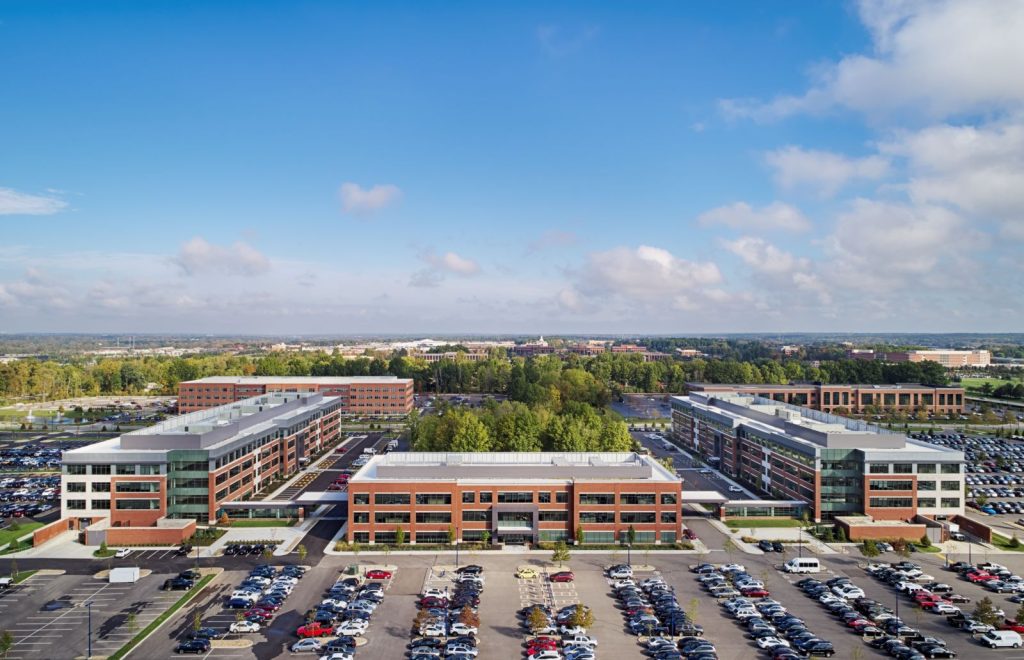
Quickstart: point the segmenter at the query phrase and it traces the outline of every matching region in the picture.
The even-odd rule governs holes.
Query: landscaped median
[[[200,570],[202,576],[199,582],[163,613],[159,616],[116,652],[107,658],[109,660],[118,660],[128,655],[134,648],[140,644],[194,598],[211,582],[224,571],[220,568],[205,568]]]

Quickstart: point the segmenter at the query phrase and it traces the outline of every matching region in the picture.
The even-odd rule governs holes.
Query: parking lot
[[[88,648],[89,610],[83,603],[91,602],[93,655],[110,655],[181,597],[182,592],[165,592],[158,589],[167,575],[153,575],[143,578],[134,584],[113,584],[90,576],[48,575],[34,575],[23,583],[0,595],[0,618],[4,623],[3,628],[11,632],[14,642],[8,658],[12,660],[36,658],[73,658],[85,656]]]

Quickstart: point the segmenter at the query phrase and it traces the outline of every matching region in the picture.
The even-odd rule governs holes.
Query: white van
[[[368,447],[363,449],[363,454],[371,455],[371,456],[376,454],[376,449],[372,447]]]
[[[1020,634],[1011,630],[994,630],[986,633],[980,638],[981,643],[986,645],[991,648],[1004,647],[1020,648],[1022,644],[1022,638]]]
[[[803,558],[795,558],[788,561],[783,566],[784,571],[790,573],[819,573],[822,569],[820,562],[817,558],[809,557]]]

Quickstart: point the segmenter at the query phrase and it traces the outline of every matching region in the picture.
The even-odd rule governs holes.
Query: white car
[[[743,489],[737,486],[732,486],[731,484],[728,488],[728,491],[732,493],[742,493]]]
[[[632,578],[633,572],[630,567],[620,567],[616,568],[609,572],[609,577],[616,579],[621,579]]]
[[[544,650],[537,653],[531,654],[527,656],[528,660],[563,660],[562,656],[559,652],[552,650]]]
[[[339,609],[344,609],[348,606],[348,602],[344,600],[335,598],[327,598],[322,601],[320,605],[324,605]]]
[[[345,622],[339,626],[336,630],[339,635],[354,636],[361,636],[366,630],[368,626],[368,622],[358,619],[354,619]]]
[[[433,623],[422,627],[420,630],[420,635],[426,637],[441,637],[446,635],[445,625],[437,623]],[[347,634],[339,629],[339,634]]]
[[[292,645],[290,649],[292,653],[319,651],[322,645],[320,640],[311,638],[307,638],[298,641]]]
[[[430,597],[441,598],[447,598],[449,594],[446,590],[435,588],[430,588],[425,590],[421,595],[424,598]]]
[[[259,623],[245,620],[241,621],[235,622],[229,626],[229,633],[250,633],[259,632],[261,627]]]
[[[757,645],[762,649],[769,649],[781,645],[786,647],[790,646],[789,642],[785,640],[774,637],[763,637],[758,639],[757,640]]]
[[[957,607],[948,603],[938,602],[935,606],[931,608],[933,613],[944,615],[956,614],[960,612],[960,608]]]
[[[461,654],[473,656],[477,656],[479,651],[474,647],[464,644],[455,644],[449,643],[445,648],[445,656],[452,656],[457,654]]]
[[[354,656],[349,653],[343,653],[339,652],[321,656],[319,660],[354,660]]]
[[[635,582],[632,579],[629,578],[625,579],[614,580],[612,583],[612,588],[617,590],[622,588],[636,586]]]
[[[583,634],[576,634],[568,636],[563,635],[561,640],[563,647],[576,646],[581,646],[594,647],[598,645],[597,639]]]
[[[728,564],[724,564],[719,567],[721,571],[726,572],[746,572],[746,568],[742,564],[730,563]]]
[[[572,626],[564,624],[559,627],[559,632],[563,637],[573,635],[585,635],[587,631],[585,628],[577,626]]]
[[[470,626],[460,622],[457,622],[450,626],[449,635],[463,635],[474,636],[478,634],[478,630],[476,627]]]
[[[117,558],[122,558],[126,557],[131,553],[131,549],[127,548],[121,548],[116,551],[115,556]]]

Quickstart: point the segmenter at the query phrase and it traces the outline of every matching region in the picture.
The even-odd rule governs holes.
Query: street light
[[[631,544],[627,542],[626,546],[627,550],[627,565],[631,565]]]
[[[460,534],[459,528],[460,527],[456,526],[456,540],[455,538],[456,546],[456,569],[459,565],[459,556]]]
[[[88,626],[87,649],[87,659],[92,657],[92,644],[91,646],[92,638],[91,613],[91,608],[94,602],[95,601],[89,600],[82,604],[87,608],[88,618]]]

